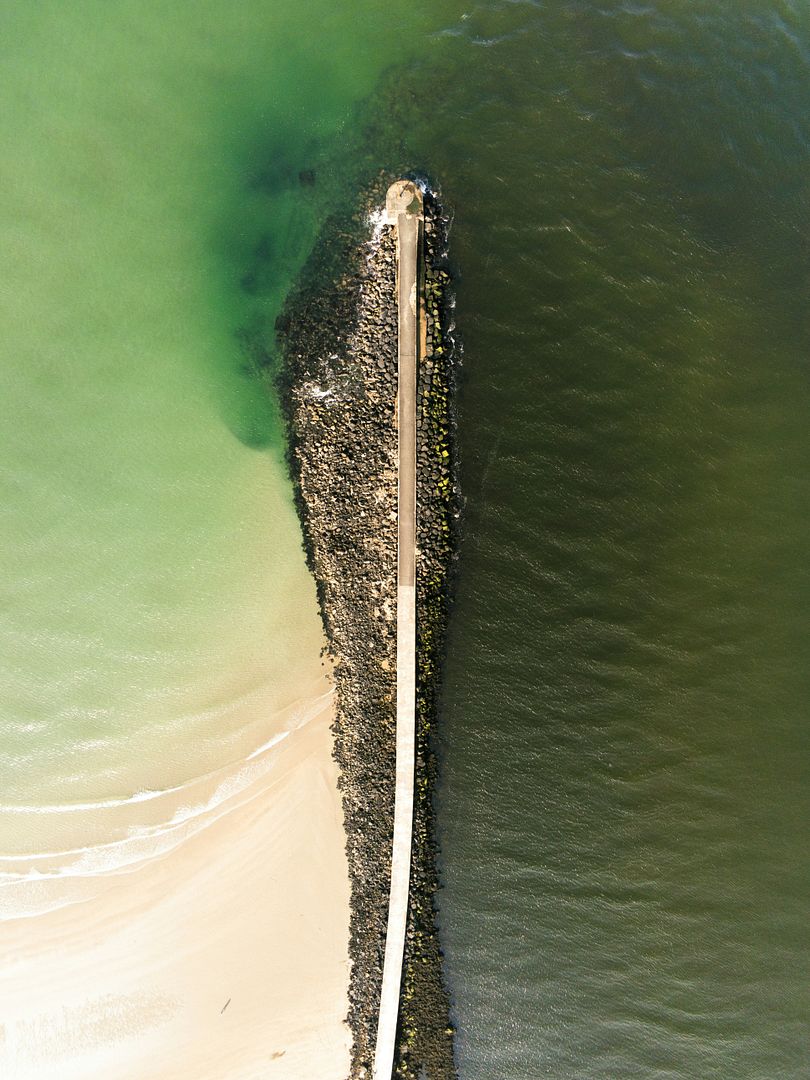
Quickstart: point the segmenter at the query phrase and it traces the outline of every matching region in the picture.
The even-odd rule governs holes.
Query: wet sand
[[[0,1074],[14,1080],[84,1080],[101,1075],[112,1080],[252,1080],[256,1078],[344,1080],[349,1066],[349,1034],[344,1022],[347,1009],[349,889],[336,765],[332,758],[332,697],[324,677],[310,717],[272,749],[273,762],[208,824],[164,856],[93,879],[94,896],[42,915],[0,922]]]

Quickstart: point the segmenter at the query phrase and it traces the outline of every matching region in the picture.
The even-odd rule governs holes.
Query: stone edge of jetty
[[[391,176],[381,174],[364,192],[351,212],[335,214],[326,224],[275,326],[281,361],[275,380],[288,433],[288,461],[308,564],[314,576],[333,669],[336,692],[335,757],[339,766],[351,885],[349,1023],[353,1038],[350,1080],[371,1078],[382,970],[389,884],[395,761],[397,439],[395,424],[397,323],[394,230],[372,215],[383,206]],[[448,220],[435,193],[425,195],[424,309],[427,345],[419,370],[417,394],[417,753],[413,857],[395,1078],[454,1079],[453,1034],[435,919],[437,880],[432,796],[437,772],[433,746],[452,571],[455,557],[459,496],[454,448],[454,345],[451,302],[452,281],[447,256]]]

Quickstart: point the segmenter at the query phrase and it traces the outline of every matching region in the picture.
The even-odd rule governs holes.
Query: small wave
[[[246,756],[245,761],[252,760],[264,753],[280,742],[287,738],[292,731],[299,730],[295,728],[290,731],[283,732],[274,736],[262,745]]]
[[[156,826],[134,827],[126,837],[119,840],[52,854],[50,858],[57,859],[72,855],[77,856],[72,862],[45,871],[32,866],[24,871],[0,871],[0,892],[4,883],[38,882],[61,878],[82,878],[129,872],[143,864],[173,851],[183,842],[222,818],[226,814],[250,801],[254,796],[229,806],[225,806],[249,788],[269,770],[268,762],[266,766],[243,771],[220,784],[208,800],[196,805],[178,808],[169,821]],[[29,856],[16,857],[18,862],[28,862]]]
[[[384,206],[371,210],[368,214],[367,219],[367,223],[371,231],[371,235],[367,243],[373,250],[378,247],[382,236],[383,229],[387,221],[386,209]]]
[[[181,784],[161,789],[143,789],[128,795],[100,800],[69,803],[12,804],[0,804],[0,813],[31,815],[66,814],[111,809],[168,797],[193,788],[236,766],[239,762],[231,762],[219,768],[189,779]],[[290,734],[304,726],[319,710],[322,703],[334,693],[330,690],[316,698],[305,708],[293,713],[293,723],[285,730],[276,734],[247,755],[244,760],[249,761],[264,753]]]
[[[205,777],[197,777],[183,785],[157,790],[144,790],[136,792],[129,796],[96,801],[59,804],[0,804],[0,813],[19,814],[62,814],[91,811],[100,809],[111,808],[142,802],[146,802],[180,792],[187,786],[200,782]]]
[[[42,869],[37,866],[0,872],[0,922],[60,908],[92,898],[94,890],[84,891],[92,879],[106,879],[136,873],[146,865],[170,855],[185,843],[233,812],[248,805],[262,794],[264,787],[251,791],[272,768],[275,756],[265,756],[242,768],[219,784],[209,798],[194,806],[178,807],[170,820],[160,825],[132,829],[129,835],[117,841],[51,854],[52,860],[70,859],[62,863]],[[80,885],[85,882],[79,897],[67,899]],[[29,859],[23,855],[16,860],[24,865]],[[55,896],[52,891],[60,881],[59,893]]]
[[[134,873],[146,864],[170,854],[184,843],[235,810],[248,805],[266,789],[257,785],[275,765],[277,754],[273,753],[292,734],[304,728],[331,694],[331,690],[292,715],[292,722],[286,730],[278,732],[237,763],[197,778],[185,784],[157,791],[139,792],[125,798],[55,807],[12,807],[18,812],[64,812],[68,810],[94,810],[139,803],[171,795],[188,795],[192,789],[206,780],[215,787],[206,797],[202,792],[196,800],[182,800],[165,821],[154,825],[130,827],[127,835],[113,841],[55,851],[0,855],[0,861],[9,868],[0,872],[0,921],[23,917],[35,911],[53,910],[66,904],[48,894],[48,882],[88,879]]]

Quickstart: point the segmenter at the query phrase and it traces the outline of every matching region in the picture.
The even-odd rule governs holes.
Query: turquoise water
[[[191,777],[262,742],[257,716],[289,706],[320,640],[283,465],[279,420],[256,372],[270,357],[274,316],[329,209],[374,167],[414,167],[438,178],[455,214],[452,252],[460,270],[456,315],[464,345],[460,392],[464,533],[445,684],[439,814],[443,885],[440,912],[463,1080],[605,1080],[616,1077],[794,1079],[807,1073],[808,874],[802,850],[807,818],[810,469],[807,280],[810,18],[800,4],[488,2],[475,5],[90,4],[3,5],[3,322],[0,654],[4,669],[0,787],[4,806],[122,798]],[[2,850],[28,850],[46,837],[5,814]],[[244,329],[260,353],[243,351]]]

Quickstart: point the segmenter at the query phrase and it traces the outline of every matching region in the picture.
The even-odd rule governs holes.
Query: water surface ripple
[[[576,3],[478,5],[448,31],[475,77],[445,81],[433,124],[432,160],[457,208],[453,250],[462,270],[457,312],[464,339],[461,444],[467,505],[461,569],[448,658],[440,819],[444,882],[441,918],[460,1031],[459,1056],[463,1080],[604,1080],[622,1078],[769,1080],[807,1075],[810,952],[807,860],[810,634],[810,472],[807,249],[810,24],[800,5]]]
[[[280,451],[277,418],[238,343],[245,325],[267,331],[336,193],[353,194],[358,172],[416,166],[439,180],[455,215],[452,237],[465,356],[460,391],[465,524],[445,688],[439,817],[443,884],[440,913],[464,1080],[800,1080],[808,1071],[810,874],[806,861],[810,689],[808,215],[810,208],[810,11],[799,2],[556,0],[288,5],[163,5],[79,3],[64,7],[4,3],[3,276],[0,646],[3,668],[0,849],[7,875],[110,841],[105,815],[20,813],[20,807],[90,805],[164,791],[252,753],[274,734],[272,717],[293,700],[281,685],[319,640]],[[354,108],[392,62],[399,65],[362,109]],[[144,816],[163,802],[137,802]]]

